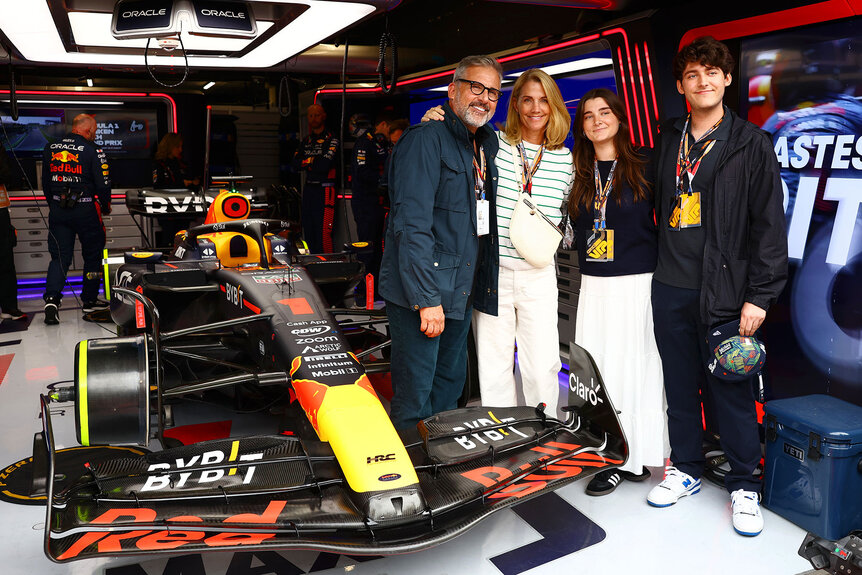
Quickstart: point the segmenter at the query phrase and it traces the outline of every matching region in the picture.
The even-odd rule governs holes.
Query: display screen
[[[72,130],[72,122],[77,115],[84,113],[93,114],[97,123],[97,131],[94,143],[105,151],[111,168],[111,178],[114,189],[152,185],[152,158],[159,139],[165,130],[165,118],[158,106],[130,106],[119,103],[115,106],[90,106],[77,102],[61,103],[56,107],[37,107],[22,101],[18,119],[13,122],[9,108],[0,107],[0,143],[17,161],[11,163],[14,169],[7,186],[11,189],[27,189],[36,185],[39,169],[38,164],[42,159],[45,146],[61,139]]]
[[[29,109],[20,111],[17,121],[13,120],[8,110],[0,110],[0,141],[6,150],[26,156],[41,155],[43,148],[50,142],[62,138],[66,132],[64,110],[56,109]]]
[[[109,158],[143,159],[151,157],[153,147],[157,142],[157,112],[151,111],[122,110],[124,111],[101,111],[94,114],[97,124],[95,143],[107,153]]]
[[[764,329],[768,354],[767,366],[773,395],[779,397],[826,393],[862,405],[862,313],[859,295],[862,289],[862,166],[862,34],[857,20],[786,31],[741,43],[741,113],[769,133],[780,164],[787,226],[790,273],[788,284],[774,309],[770,311]]]

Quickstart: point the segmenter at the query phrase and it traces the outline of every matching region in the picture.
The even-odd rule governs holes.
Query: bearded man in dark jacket
[[[448,89],[449,101],[444,107],[446,120],[412,126],[405,131],[394,150],[389,175],[391,210],[380,274],[380,291],[385,300],[392,340],[391,365],[393,392],[390,416],[396,429],[408,429],[435,413],[456,408],[466,379],[467,339],[473,308],[495,316],[497,311],[498,246],[495,201],[497,174],[494,159],[499,144],[493,130],[488,124],[499,100],[502,71],[498,61],[486,56],[468,56],[459,63]]]

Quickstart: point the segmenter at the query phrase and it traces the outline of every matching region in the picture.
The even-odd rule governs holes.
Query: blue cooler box
[[[764,477],[764,506],[807,530],[827,539],[835,540],[845,536],[854,529],[862,529],[862,408],[828,395],[811,395],[771,401],[765,405],[766,419],[766,451]]]

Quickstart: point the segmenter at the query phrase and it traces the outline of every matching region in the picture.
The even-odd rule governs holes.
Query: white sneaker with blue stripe
[[[654,507],[667,507],[674,504],[682,497],[695,494],[700,491],[701,483],[701,479],[696,479],[672,466],[667,466],[664,480],[653,488],[649,493],[647,497],[647,502]]]
[[[731,493],[732,511],[732,521],[735,531],[741,535],[748,536],[757,536],[763,530],[764,522],[760,506],[760,497],[758,493],[739,489]]]

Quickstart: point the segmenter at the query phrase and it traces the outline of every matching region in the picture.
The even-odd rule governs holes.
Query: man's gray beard
[[[476,121],[472,119],[481,114],[474,112],[469,106],[467,110],[463,119],[464,123],[476,128],[479,128],[486,124],[490,119],[491,115],[490,111],[480,115],[484,118]]]
[[[483,117],[475,121],[474,118],[480,114],[472,109],[469,103],[465,105],[459,100],[461,99],[457,97],[452,100],[454,104],[453,109],[455,110],[462,122],[471,127],[479,128],[486,124],[491,119],[492,115],[490,110],[480,115]]]

